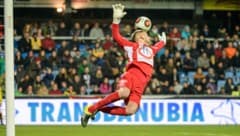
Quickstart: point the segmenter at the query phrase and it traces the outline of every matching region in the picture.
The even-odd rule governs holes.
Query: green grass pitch
[[[240,126],[214,126],[191,126],[187,125],[175,126],[159,125],[161,126],[88,126],[87,128],[83,128],[80,126],[16,126],[16,136],[239,136],[240,134]],[[0,126],[0,136],[5,136],[6,134],[6,127],[4,126]]]

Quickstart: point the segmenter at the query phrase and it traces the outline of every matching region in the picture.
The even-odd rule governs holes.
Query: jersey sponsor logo
[[[138,48],[138,51],[139,55],[140,55],[148,59],[152,59],[153,57],[153,53],[151,48],[146,46],[141,46],[143,47]]]

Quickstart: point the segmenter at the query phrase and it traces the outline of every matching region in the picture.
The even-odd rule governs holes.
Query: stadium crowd
[[[72,28],[66,25],[64,21],[56,23],[51,20],[45,23],[27,23],[21,31],[16,30],[14,35],[22,35],[21,39],[15,41],[15,77],[16,87],[15,96],[31,96],[64,95],[68,96],[77,95],[92,95],[107,94],[114,91],[120,76],[124,69],[127,62],[126,55],[111,38],[111,25],[105,25],[97,23],[92,25],[75,22]],[[167,21],[160,24],[155,26],[154,24],[150,33],[154,42],[158,40],[156,33],[166,32],[168,39],[167,45],[155,56],[155,71],[151,80],[145,91],[145,94],[191,94],[208,95],[217,94],[240,95],[240,58],[239,54],[240,48],[240,26],[236,25],[231,31],[225,27],[220,27],[215,30],[211,30],[207,23],[200,27],[199,24],[180,26],[169,25]],[[133,31],[133,25],[127,24],[123,24],[121,30],[122,36],[129,37]],[[54,39],[53,37],[64,36],[72,36],[71,40],[64,40]],[[3,87],[3,82],[4,74],[0,78],[0,83]],[[93,40],[85,39],[79,37],[90,37],[95,39]],[[209,40],[209,37],[214,38]]]

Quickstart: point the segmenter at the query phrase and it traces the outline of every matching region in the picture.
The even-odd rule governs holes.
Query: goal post
[[[5,67],[6,75],[5,73],[6,79],[5,85],[6,89],[6,113],[6,136],[15,136],[15,115],[14,96],[14,40],[13,35],[14,37],[13,24],[13,0],[4,0],[4,29],[5,33],[4,35],[5,55]]]

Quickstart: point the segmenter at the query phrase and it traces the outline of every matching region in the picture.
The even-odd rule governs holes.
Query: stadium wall
[[[104,114],[99,112],[96,116],[95,120],[90,122],[90,124],[95,125],[215,125],[226,124],[233,125],[240,124],[240,99],[219,98],[215,99],[203,98],[180,98],[174,99],[170,98],[158,99],[149,97],[143,99],[141,103],[140,108],[136,114],[132,116],[125,117],[119,116],[115,116]],[[54,99],[40,99],[38,98],[34,99],[15,99],[16,112],[15,121],[17,125],[80,125],[80,117],[83,112],[83,107],[87,105],[96,102],[98,99],[89,98],[85,99],[68,99],[64,98]],[[5,112],[5,101],[3,101],[3,105],[2,108],[4,114]],[[122,105],[122,102],[117,102],[116,105]]]

